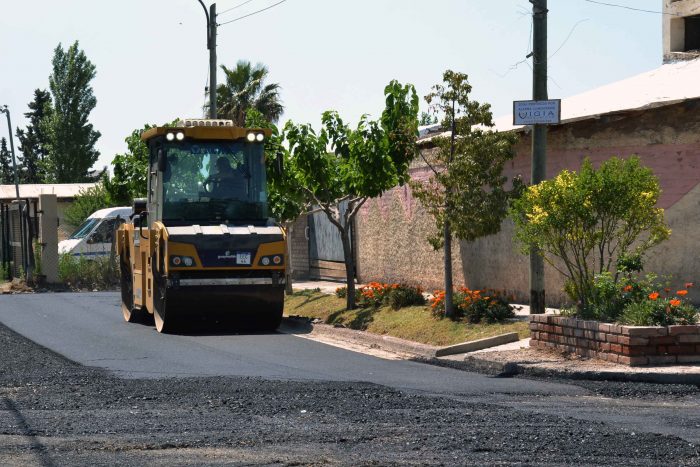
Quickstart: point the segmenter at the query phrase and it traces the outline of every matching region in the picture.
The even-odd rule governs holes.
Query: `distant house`
[[[70,231],[74,226],[68,226],[64,220],[64,214],[65,208],[71,204],[75,197],[83,191],[96,186],[96,183],[75,183],[73,184],[27,184],[19,185],[20,198],[28,201],[31,219],[36,219],[38,204],[38,199],[40,194],[55,194],[58,202],[59,230],[59,241],[65,239],[70,235]],[[0,185],[0,204],[8,204],[16,199],[16,190],[15,185]]]

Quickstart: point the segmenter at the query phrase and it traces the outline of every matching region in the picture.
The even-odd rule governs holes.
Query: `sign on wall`
[[[513,125],[519,125],[550,124],[556,124],[560,123],[561,117],[561,99],[536,101],[532,100],[526,101],[513,101]]]

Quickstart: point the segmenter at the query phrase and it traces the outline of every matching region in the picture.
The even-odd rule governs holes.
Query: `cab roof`
[[[131,207],[126,206],[124,207],[115,207],[102,209],[95,212],[90,215],[87,219],[96,218],[110,218],[119,216],[125,218],[131,215],[132,211]]]
[[[159,136],[163,137],[170,133],[184,133],[185,138],[205,140],[234,140],[246,138],[249,133],[263,133],[267,139],[272,133],[271,129],[255,128],[246,128],[234,126],[232,120],[208,119],[187,119],[185,120],[178,120],[175,126],[161,127],[150,128],[142,133],[141,140],[145,142]]]

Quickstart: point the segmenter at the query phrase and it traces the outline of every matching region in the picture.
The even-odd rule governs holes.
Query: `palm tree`
[[[234,69],[230,69],[223,65],[221,67],[225,74],[225,82],[217,87],[217,99],[218,117],[233,120],[235,125],[245,126],[246,113],[248,109],[255,108],[265,116],[268,121],[276,123],[282,115],[284,108],[279,98],[280,85],[276,83],[264,84],[268,74],[267,66],[259,63],[254,66],[248,61],[240,60]]]

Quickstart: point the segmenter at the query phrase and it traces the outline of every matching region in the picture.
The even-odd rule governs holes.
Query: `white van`
[[[87,259],[91,259],[99,256],[105,256],[110,254],[114,231],[118,224],[122,222],[127,221],[133,212],[131,207],[116,207],[99,210],[89,216],[81,226],[77,228],[73,234],[66,240],[59,242],[58,247],[59,254],[63,254],[67,253],[76,256],[83,256]]]

